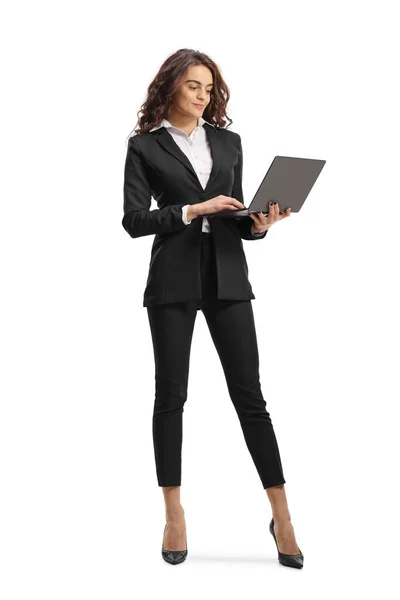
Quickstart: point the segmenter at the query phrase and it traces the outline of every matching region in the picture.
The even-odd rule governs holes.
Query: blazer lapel
[[[213,163],[209,178],[204,190],[197,175],[190,161],[164,126],[158,129],[157,141],[164,149],[171,154],[184,165],[195,179],[196,183],[203,193],[207,191],[217,177],[226,154],[224,151],[224,143],[213,126],[206,123],[203,126],[205,129],[208,140],[210,144],[211,154]]]

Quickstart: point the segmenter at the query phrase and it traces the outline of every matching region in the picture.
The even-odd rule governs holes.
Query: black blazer
[[[221,194],[235,198],[243,203],[242,178],[243,160],[240,134],[204,123],[205,130],[210,144],[213,163],[209,179],[204,190],[189,160],[165,127],[129,138],[124,175],[124,213],[122,225],[132,238],[155,234],[151,252],[147,282],[143,297],[143,307],[201,298],[201,283],[200,264],[202,216],[195,218],[186,226],[182,219],[182,206],[202,202]],[[219,299],[247,300],[255,298],[248,276],[248,267],[241,239],[256,241],[265,238],[267,231],[261,236],[252,236],[251,229],[253,221],[250,216],[242,218],[209,219],[215,249]],[[150,210],[152,196],[159,208]]]

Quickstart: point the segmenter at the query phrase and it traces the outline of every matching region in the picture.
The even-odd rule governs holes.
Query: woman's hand
[[[212,213],[216,213],[225,210],[230,210],[244,208],[243,204],[235,198],[223,195],[219,195],[211,199],[203,202],[194,206],[198,207],[198,211],[199,215],[203,214]]]
[[[291,208],[287,208],[282,214],[279,214],[279,206],[277,202],[270,202],[268,215],[264,215],[262,212],[254,213],[250,213],[249,215],[254,222],[252,228],[253,233],[263,233],[268,229],[275,223],[291,215]]]

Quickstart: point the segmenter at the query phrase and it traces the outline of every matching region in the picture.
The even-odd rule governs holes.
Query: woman
[[[206,218],[218,211],[243,207],[242,176],[243,156],[240,136],[226,128],[225,112],[230,95],[218,67],[206,54],[182,48],[167,59],[150,85],[138,128],[129,140],[125,166],[123,227],[133,237],[155,234],[143,302],[147,310],[154,351],[156,388],[153,418],[153,439],[158,485],[163,489],[166,517],[162,548],[163,559],[172,564],[183,562],[187,555],[185,514],[180,499],[181,473],[182,418],[187,392],[190,347],[197,310],[202,310],[223,367],[230,396],[239,417],[246,443],[270,502],[273,516],[270,526],[281,564],[298,568],[303,567],[303,556],[296,542],[285,493],[283,471],[273,426],[260,387],[257,343],[251,300],[255,298],[248,276],[248,271],[242,240],[262,240],[273,224],[290,215],[290,208],[280,216],[278,203],[271,203],[267,217],[262,213],[239,218]],[[151,197],[155,198],[159,208],[150,211]]]

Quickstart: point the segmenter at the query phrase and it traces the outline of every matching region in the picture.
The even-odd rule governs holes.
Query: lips
[[[200,109],[200,108],[204,108],[204,105],[194,104],[196,107]]]

